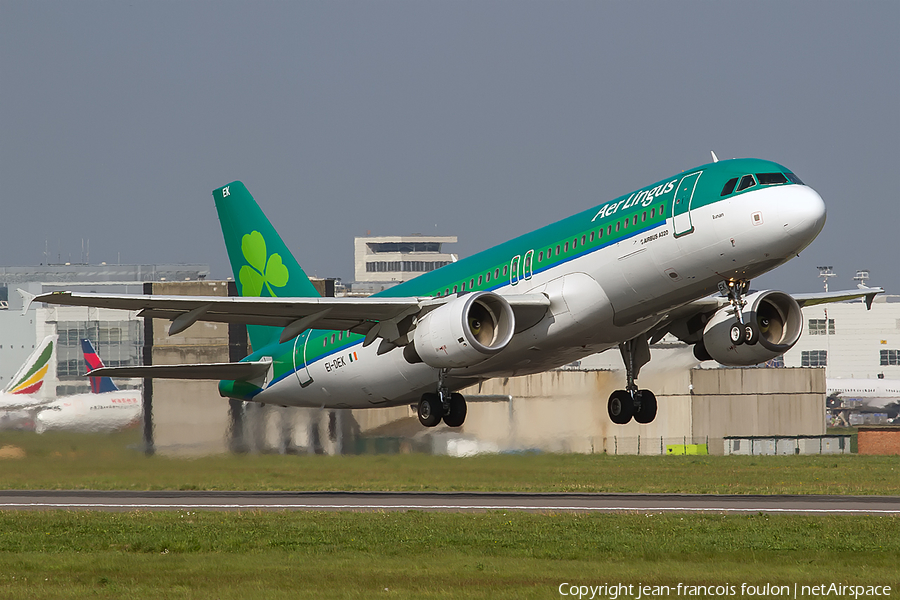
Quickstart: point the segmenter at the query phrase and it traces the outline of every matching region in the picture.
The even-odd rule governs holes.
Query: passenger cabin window
[[[572,244],[573,249],[577,248],[578,244],[578,240],[579,239],[575,238],[572,243],[573,245]]]
[[[592,231],[590,235],[589,241],[592,242],[595,240],[595,232]]]
[[[598,230],[598,239],[603,237],[604,233],[604,230],[602,228]]]
[[[473,289],[475,286],[475,280],[473,277],[470,281],[470,286],[469,284],[470,289]]]
[[[655,214],[656,210],[654,207],[651,211],[651,216],[650,214],[651,219],[655,218]]]
[[[556,250],[556,255],[558,256],[560,253],[560,247],[561,246],[557,245]]]
[[[568,252],[569,248],[569,242],[566,242],[564,245],[564,252]]]
[[[745,190],[756,185],[756,181],[754,179],[752,175],[744,175],[741,179],[737,189],[738,192]]]
[[[508,275],[509,270],[509,266],[507,265],[505,265],[503,269],[503,275],[506,276]]]
[[[615,231],[618,232],[620,230],[621,222],[617,222],[616,225]]]
[[[788,180],[783,173],[777,172],[779,173],[759,173],[755,175],[760,185],[776,185],[788,183]]]
[[[733,178],[728,180],[722,190],[721,196],[726,196],[734,192],[736,186],[739,178]]]
[[[634,215],[633,220],[633,225],[637,225],[638,220],[638,216],[636,215]]]
[[[645,210],[642,214],[641,222],[645,222],[647,218],[647,214]]]
[[[544,254],[544,253],[545,252],[541,251],[538,258],[539,262],[542,262]]]
[[[478,280],[478,284],[479,286],[482,285],[483,281],[483,276],[479,276]]]
[[[495,271],[494,275],[495,279],[499,277],[500,270],[498,267]]]
[[[790,172],[786,172],[785,174],[788,180],[793,183],[799,185],[804,185],[802,181],[794,174]]]
[[[625,219],[624,224],[624,228],[626,229],[628,228],[630,219]]]
[[[486,277],[486,281],[489,282],[491,281],[491,272],[487,272]]]
[[[454,286],[453,289],[453,293],[457,293],[458,291],[458,286]]]

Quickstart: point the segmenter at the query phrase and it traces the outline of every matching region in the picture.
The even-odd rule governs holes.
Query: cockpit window
[[[760,185],[775,185],[788,183],[788,179],[780,171],[775,173],[757,173],[756,177]]]
[[[733,178],[728,181],[723,188],[722,193],[721,191],[721,196],[725,196],[733,193],[739,178]]]
[[[802,181],[794,174],[790,172],[786,172],[785,174],[788,180],[793,183],[796,184],[800,185],[804,185]]]
[[[745,190],[756,185],[756,181],[754,179],[752,175],[746,175],[741,178],[740,183],[737,189],[738,192]]]

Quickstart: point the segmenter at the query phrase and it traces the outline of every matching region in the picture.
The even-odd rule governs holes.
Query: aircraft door
[[[295,338],[293,354],[294,366],[295,372],[301,387],[304,388],[313,382],[306,359],[308,342],[312,331],[308,330]]]
[[[516,286],[520,278],[520,271],[519,273],[521,256],[517,255],[513,257],[510,263],[510,285]]]
[[[688,234],[694,231],[691,219],[690,210],[692,200],[698,179],[702,173],[701,171],[684,176],[679,184],[674,198],[672,212],[673,216],[674,234],[677,237]]]

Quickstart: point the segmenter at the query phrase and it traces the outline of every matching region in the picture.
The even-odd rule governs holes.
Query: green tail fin
[[[320,295],[244,185],[238,180],[214,191],[213,194],[226,246],[239,294],[244,297],[316,297]],[[249,324],[248,332],[253,349],[258,350],[277,341],[281,328]]]

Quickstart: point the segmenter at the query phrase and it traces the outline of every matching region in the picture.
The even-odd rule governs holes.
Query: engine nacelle
[[[439,368],[466,367],[476,365],[506,347],[512,338],[515,327],[515,318],[512,308],[506,300],[492,292],[480,291],[458,297],[430,312],[417,322],[414,332],[413,342],[416,353],[421,360],[430,366]]]
[[[754,326],[758,333],[758,341],[754,344],[745,343],[736,345],[732,342],[729,333],[731,327],[736,321],[734,311],[729,307],[720,309],[707,324],[704,330],[702,339],[703,345],[711,358],[726,366],[747,366],[762,363],[781,355],[794,346],[799,339],[802,329],[802,314],[798,303],[788,294],[778,291],[759,291],[745,297],[746,303],[743,315],[744,323]]]

